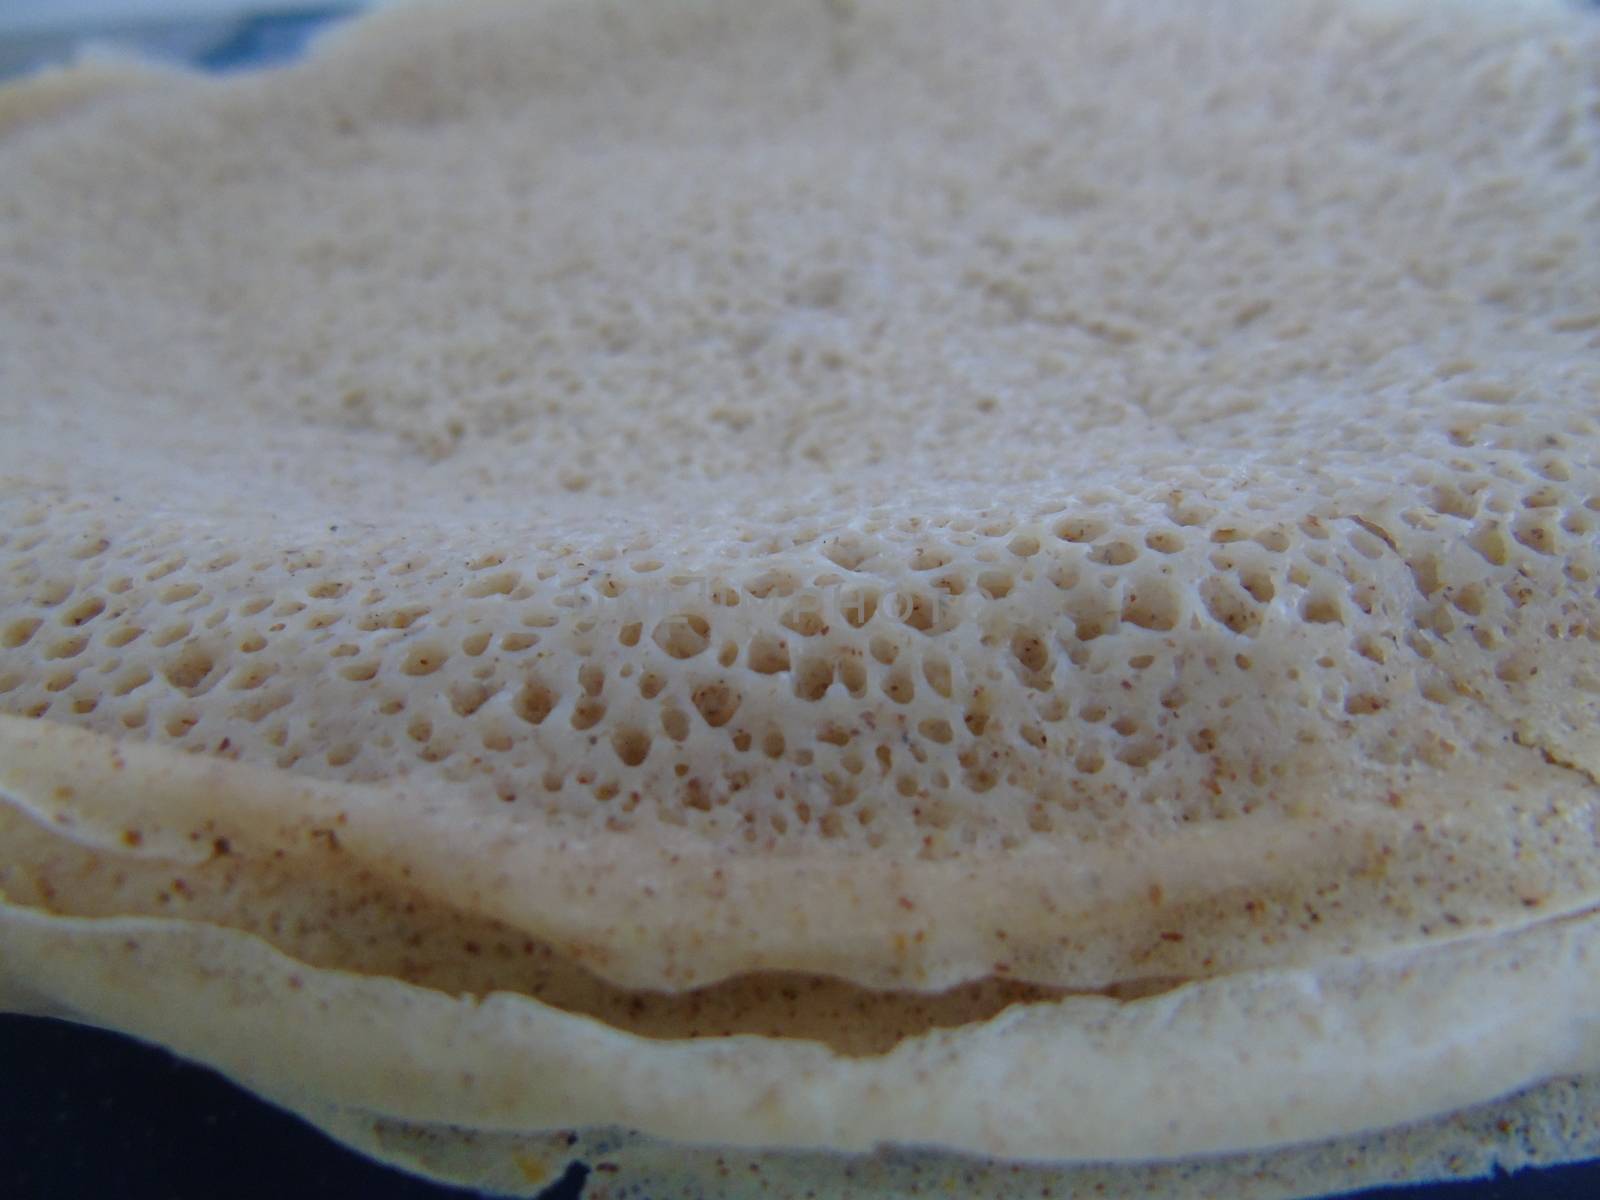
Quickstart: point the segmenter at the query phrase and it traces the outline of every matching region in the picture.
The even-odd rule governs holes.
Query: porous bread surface
[[[728,1187],[715,1155],[680,1143],[861,1149],[920,1141],[1007,1159],[1152,1158],[1280,1145],[1418,1119],[1600,1063],[1593,1022],[1600,787],[1600,30],[1556,3],[1043,3],[477,3],[368,17],[291,70],[223,81],[100,69],[0,93],[0,1003],[110,1024],[214,1064],[380,1155],[506,1188],[561,1153],[529,1131],[573,1125],[652,1195]],[[1133,1182],[1010,1163],[946,1168],[999,1196],[1028,1185],[1296,1190],[1353,1181],[1337,1147],[1255,1165],[1149,1168]],[[913,1152],[757,1160],[779,1195],[833,1181],[866,1194],[933,1185]],[[1521,1153],[1469,1116],[1462,1139],[1362,1142],[1376,1178],[1431,1176]],[[1530,1135],[1534,1158],[1583,1153],[1595,1138],[1574,1126]]]
[[[1593,30],[1554,8],[1242,6],[1202,17],[1142,5],[1020,5],[999,15],[867,5],[831,13],[807,5],[638,11],[549,4],[510,24],[494,3],[375,21],[307,66],[229,85],[188,80],[12,132],[4,146],[5,629],[0,630],[0,705],[12,713],[286,772],[425,795],[482,842],[618,846],[662,886],[629,912],[633,940],[594,921],[597,969],[634,984],[689,985],[746,968],[831,970],[916,987],[1014,971],[1048,984],[1107,984],[1419,939],[1582,903],[1598,881],[1590,825],[1600,761]],[[825,862],[827,888],[861,874],[860,904],[762,951],[772,924],[794,925],[808,892],[739,895],[737,880]],[[710,870],[734,875],[743,938],[647,949]],[[1147,903],[1089,945],[1078,910],[1105,898],[1082,878],[1153,863]],[[1225,865],[1193,849],[1210,829],[1268,853]],[[976,864],[965,890],[925,898],[939,864]],[[496,914],[548,933],[513,894]]]
[[[1583,906],[1600,885],[1592,832],[1600,754],[1600,460],[1594,25],[1560,6],[1302,3],[1196,10],[1171,4],[888,5],[460,6],[373,19],[294,70],[221,83],[181,79],[13,128],[0,145],[0,400],[6,414],[0,705],[7,714],[245,765],[209,775],[157,754],[123,790],[157,795],[140,830],[20,785],[39,735],[7,726],[16,803],[154,839],[219,819],[203,789],[309,799],[375,830],[356,871],[425,874],[430,904],[505,922],[619,983],[682,988],[750,970],[806,969],[877,986],[935,987],[996,974],[1067,988],[1208,973],[1495,929]],[[261,816],[240,819],[239,847],[274,841]],[[338,919],[282,888],[301,925]],[[439,843],[406,842],[425,815]]]

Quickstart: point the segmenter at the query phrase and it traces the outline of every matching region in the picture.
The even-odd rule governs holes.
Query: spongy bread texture
[[[1597,874],[1591,845],[1560,833],[1593,804],[1597,667],[1596,295],[1591,29],[1556,7],[1292,5],[1185,14],[1143,5],[1025,5],[998,14],[796,5],[653,9],[554,4],[514,19],[494,3],[377,22],[293,72],[223,85],[186,79],[10,135],[5,189],[6,617],[0,683],[7,712],[320,778],[425,790],[487,836],[596,838],[649,848],[663,830],[733,864],[827,860],[872,873],[1014,857],[1049,878],[1122,852],[1163,865],[1177,911],[1098,956],[1049,910],[1082,896],[1007,896],[1015,929],[973,929],[880,888],[859,920],[882,937],[836,969],[864,981],[936,985],[1007,968],[1056,984],[1203,972],[1222,955],[1276,959],[1331,941],[1419,938],[1589,896]],[[1250,890],[1185,877],[1198,830],[1283,845],[1241,872],[1264,898],[1247,951],[1232,926]],[[725,962],[683,946],[625,978],[680,986],[753,964],[754,946]],[[1522,794],[1484,787],[1485,758],[1539,781]],[[1376,854],[1403,869],[1353,887]]]
[[[225,81],[149,74],[0,108],[0,708],[0,886],[15,904],[60,920],[182,919],[254,936],[311,965],[475,995],[507,989],[653,1037],[795,1033],[855,1054],[1073,990],[1127,997],[1172,983],[1503,933],[1586,909],[1600,893],[1600,224],[1595,21],[1558,3],[1175,3],[474,3],[368,17],[294,69]],[[807,973],[814,1008],[778,972]]]

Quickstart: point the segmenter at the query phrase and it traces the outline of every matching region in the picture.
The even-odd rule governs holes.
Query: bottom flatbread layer
[[[349,1115],[323,1120],[329,1109],[364,1113],[358,1129],[459,1127],[515,1147],[532,1130],[623,1127],[671,1142],[860,1153],[915,1143],[1010,1160],[1158,1160],[1261,1149],[1403,1125],[1557,1076],[1600,1069],[1600,1031],[1587,1002],[1600,980],[1600,913],[1550,921],[1513,933],[1370,959],[1345,959],[1310,969],[1245,972],[1126,1002],[1088,995],[1010,1007],[991,1020],[912,1037],[885,1054],[850,1058],[815,1042],[782,1038],[648,1039],[514,995],[463,996],[299,962],[255,936],[199,923],[153,918],[71,918],[0,906],[0,996],[8,1005],[118,1028],[214,1066],[266,1096],[316,1098],[302,1110],[354,1141]]]
[[[1104,1200],[1287,1200],[1377,1186],[1466,1179],[1600,1156],[1600,1075],[1555,1079],[1508,1098],[1398,1129],[1275,1150],[1152,1164],[1021,1165],[920,1149],[889,1149],[853,1158],[821,1152],[740,1151],[686,1147],[612,1129],[511,1134],[402,1122],[361,1112],[290,1104],[326,1132],[370,1156],[422,1175],[506,1195],[537,1196],[577,1161],[589,1166],[585,1200],[687,1200],[714,1195],[725,1200],[778,1200],[838,1196],[876,1200],[906,1197],[1057,1198],[1093,1197]]]

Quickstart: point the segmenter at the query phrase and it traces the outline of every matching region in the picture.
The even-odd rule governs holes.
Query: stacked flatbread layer
[[[1600,848],[1600,21],[1556,2],[738,3],[470,2],[364,17],[293,69],[220,81],[122,64],[87,65],[0,91],[0,978],[11,1006],[59,1012],[173,1045],[376,1151],[444,1174],[533,1187],[565,1145],[537,1131],[620,1127],[672,1142],[814,1151],[844,1172],[877,1145],[920,1145],[1007,1161],[1147,1160],[1283,1146],[1429,1118],[1600,1064]],[[1536,1159],[1583,1153],[1594,1135],[1549,1088]],[[1401,1139],[1375,1144],[1372,1178],[1438,1172],[1451,1153]],[[1270,1195],[1334,1185],[1333,1155],[1301,1154]],[[660,1164],[706,1161],[634,1149],[636,1186],[691,1190]],[[739,1186],[816,1187],[811,1166]]]

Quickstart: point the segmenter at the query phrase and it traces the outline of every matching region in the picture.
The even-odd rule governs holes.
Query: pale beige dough
[[[845,2],[474,0],[363,17],[293,68],[220,80],[101,62],[0,91],[0,981],[11,1005],[53,1008],[179,1046],[385,1154],[488,1179],[545,1126],[639,1129],[629,1160],[656,1173],[691,1111],[703,1142],[859,1151],[885,1141],[1023,1159],[1171,1158],[1362,1134],[1594,1069],[1592,914],[1600,896],[1600,20],[1554,0]],[[1435,1150],[1379,1139],[1374,1178],[1440,1174]],[[326,1005],[323,1059],[291,1053],[298,1004]],[[1284,1169],[1297,1189],[1349,1180],[1308,1150]],[[415,1147],[494,1135],[444,1168]],[[215,1024],[171,1024],[205,997]]]

